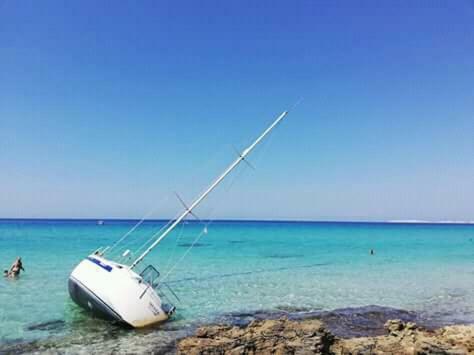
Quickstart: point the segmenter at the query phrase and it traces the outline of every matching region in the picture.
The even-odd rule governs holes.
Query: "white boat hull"
[[[72,272],[69,279],[69,293],[74,302],[99,317],[137,328],[147,326],[167,320],[174,311],[174,307],[163,304],[155,289],[127,266],[110,261],[97,255],[91,255],[79,264]]]

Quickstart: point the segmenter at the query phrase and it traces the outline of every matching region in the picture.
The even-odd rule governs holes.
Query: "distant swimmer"
[[[375,253],[373,249],[370,250],[370,255],[374,255]]]
[[[11,277],[17,277],[20,275],[20,271],[26,271],[24,270],[22,262],[21,257],[17,257],[17,258],[12,265],[10,269],[10,270],[6,276]]]

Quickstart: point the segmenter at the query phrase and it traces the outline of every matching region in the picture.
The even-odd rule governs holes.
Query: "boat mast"
[[[240,154],[240,155],[199,197],[161,234],[153,244],[136,259],[130,267],[132,269],[140,263],[162,240],[195,208],[204,200],[211,191],[215,189],[230,172],[239,165],[240,162],[244,160],[249,153],[269,134],[271,130],[276,127],[289,112],[285,111],[276,118],[276,119],[254,142]]]

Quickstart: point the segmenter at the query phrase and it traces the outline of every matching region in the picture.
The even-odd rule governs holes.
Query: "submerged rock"
[[[416,313],[400,309],[371,305],[367,306],[336,309],[329,311],[317,310],[299,307],[284,306],[280,306],[272,310],[262,310],[254,312],[236,312],[225,315],[216,320],[221,324],[229,324],[242,327],[247,325],[254,320],[263,320],[276,319],[284,317],[293,320],[317,319],[323,322],[328,330],[335,336],[343,338],[349,338],[367,336],[376,336],[385,334],[384,324],[391,319],[400,319],[406,322],[416,322],[420,323],[424,326],[429,325],[421,318]],[[433,328],[440,328],[442,324]]]
[[[294,321],[282,318],[275,320],[254,321],[245,327],[220,325],[199,328],[194,336],[182,339],[178,344],[178,354],[329,354],[339,355],[360,354],[418,354],[445,354],[449,355],[474,353],[474,326],[458,325],[441,328],[435,331],[423,329],[412,322],[405,322],[401,320],[390,320],[386,322],[385,327],[386,334],[374,337],[362,337],[347,339],[338,338],[332,335],[320,320],[310,319],[299,321]]]
[[[323,321],[332,334],[342,338],[349,338],[367,336],[373,336],[384,335],[386,331],[384,326],[388,320],[395,319],[399,319],[405,322],[421,321],[416,313],[404,310],[381,306],[369,305],[370,306],[345,308],[329,311],[325,311],[315,315],[315,317]]]
[[[178,246],[181,247],[206,247],[210,245],[211,244],[203,243],[179,243]]]
[[[49,321],[41,323],[33,324],[26,327],[26,330],[31,331],[35,330],[48,331],[58,330],[64,328],[65,326],[65,321],[63,320],[51,320],[53,321]]]
[[[302,254],[271,254],[269,255],[265,255],[266,258],[279,259],[299,258],[304,257],[304,255]]]

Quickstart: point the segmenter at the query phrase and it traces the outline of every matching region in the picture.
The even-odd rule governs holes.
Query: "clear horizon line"
[[[365,220],[349,219],[345,220],[319,219],[278,219],[264,218],[260,219],[246,218],[216,218],[211,221],[232,222],[284,222],[329,223],[368,223],[379,224],[383,223],[388,224],[463,224],[467,225],[474,224],[474,221],[450,220],[429,220],[407,219],[379,220]],[[108,218],[80,217],[63,217],[59,218],[51,217],[0,217],[0,221],[24,221],[28,220],[43,221],[122,221],[140,221],[142,218],[119,218],[112,217]],[[144,221],[169,221],[171,218],[153,218],[151,219],[147,219]],[[185,220],[188,222],[200,222],[196,220]],[[209,219],[201,219],[204,221],[209,221]]]

